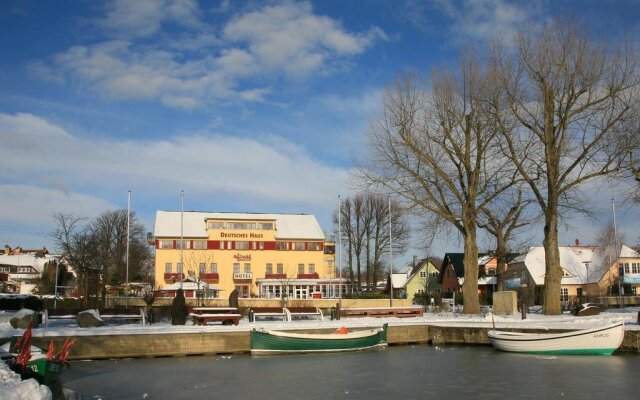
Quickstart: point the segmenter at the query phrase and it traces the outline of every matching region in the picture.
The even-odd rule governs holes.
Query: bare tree
[[[212,253],[205,250],[193,250],[186,253],[184,261],[186,273],[193,279],[197,286],[197,306],[202,306],[205,297],[203,292],[201,290],[201,286],[205,286],[205,275],[211,267],[211,264],[215,261]]]
[[[374,288],[379,275],[384,274],[382,270],[385,258],[389,255],[389,206],[387,197],[372,193],[359,193],[352,198],[348,198],[342,203],[341,216],[341,230],[348,256],[348,263],[354,290],[358,292],[363,282],[368,290]],[[402,254],[406,250],[409,232],[409,228],[404,216],[405,213],[398,202],[392,202],[391,224],[392,250],[395,255]],[[338,221],[337,211],[333,218],[337,228]],[[356,264],[356,272],[354,277],[353,266],[354,259]],[[364,266],[364,280],[361,274]]]
[[[478,215],[497,195],[513,184],[514,178],[513,170],[501,154],[497,142],[498,137],[492,117],[486,110],[486,99],[494,96],[492,77],[473,59],[462,61],[459,75],[449,71],[435,72],[431,80],[431,92],[419,86],[413,76],[406,76],[385,92],[384,108],[378,118],[374,120],[369,131],[369,139],[372,162],[368,165],[360,165],[355,177],[366,187],[381,187],[398,195],[424,224],[430,225],[444,220],[463,236],[465,253],[464,312],[476,314],[480,312],[478,293],[478,247],[476,242]]]
[[[577,191],[582,184],[598,178],[619,174],[629,167],[629,154],[637,148],[640,139],[634,115],[638,109],[638,75],[637,54],[628,42],[617,48],[608,43],[592,40],[585,28],[570,20],[558,20],[538,31],[530,30],[520,32],[515,39],[515,52],[498,42],[494,44],[493,54],[503,96],[494,99],[494,112],[501,125],[506,152],[531,189],[545,219],[544,240],[546,270],[543,312],[548,315],[561,314],[560,285],[562,275],[558,246],[558,222],[563,213],[586,210]]]
[[[498,198],[493,203],[482,208],[478,226],[487,231],[495,240],[495,245],[494,254],[497,260],[496,274],[497,282],[497,291],[504,290],[505,273],[507,268],[509,248],[509,243],[521,228],[525,227],[533,222],[533,218],[523,218],[523,212],[531,203],[531,199],[525,199],[522,190],[516,189],[513,191],[508,191]]]

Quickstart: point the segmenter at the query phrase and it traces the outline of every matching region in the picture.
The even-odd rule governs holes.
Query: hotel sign
[[[238,253],[234,255],[233,254],[233,258],[240,262],[241,261],[251,261],[251,254],[242,254]]]
[[[233,279],[236,280],[251,280],[252,278],[252,273],[234,273],[233,275]]]

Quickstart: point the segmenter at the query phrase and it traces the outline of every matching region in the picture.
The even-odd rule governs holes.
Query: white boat
[[[588,355],[608,355],[614,352],[620,345],[624,337],[624,323],[616,323],[610,325],[582,330],[560,333],[539,334],[535,333],[523,333],[492,330],[488,332],[489,341],[497,349],[502,351],[513,352],[545,354]]]

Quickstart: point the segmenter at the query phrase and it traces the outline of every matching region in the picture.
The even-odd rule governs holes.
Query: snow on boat
[[[263,355],[309,353],[356,351],[387,346],[387,323],[381,327],[374,329],[350,332],[343,328],[339,329],[336,333],[319,334],[294,333],[278,331],[254,330],[250,331],[251,349],[251,355]]]
[[[488,339],[495,348],[502,351],[543,354],[582,355],[611,355],[620,345],[624,337],[624,323],[616,323],[607,326],[562,333],[539,334],[533,333],[522,333],[492,330],[488,332]]]

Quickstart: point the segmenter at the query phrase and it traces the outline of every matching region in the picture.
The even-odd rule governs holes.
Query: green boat
[[[42,379],[42,383],[48,386],[50,386],[59,380],[59,375],[64,371],[65,364],[57,361],[49,360],[45,358],[38,358],[34,359],[32,358],[27,364],[26,368],[30,370],[39,375]]]
[[[252,355],[296,354],[305,353],[315,353],[357,351],[387,346],[387,333],[388,325],[386,324],[379,328],[344,333],[344,328],[335,333],[318,334],[295,333],[278,331],[258,330],[254,329],[250,332],[251,350]]]

